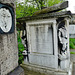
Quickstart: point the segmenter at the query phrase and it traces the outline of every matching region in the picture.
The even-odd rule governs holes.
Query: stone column
[[[9,34],[10,33],[6,34],[0,34],[0,75],[6,75],[13,70],[18,66],[18,48],[17,41],[16,28],[16,18],[15,21],[15,28],[14,32]],[[11,5],[14,9],[14,11],[16,7],[15,2],[17,0],[0,0],[1,3],[7,4]]]

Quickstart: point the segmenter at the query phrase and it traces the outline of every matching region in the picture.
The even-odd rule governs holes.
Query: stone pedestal
[[[16,27],[15,28],[14,32],[9,34],[10,33],[6,34],[0,34],[0,75],[6,75],[13,70],[18,66],[18,51],[17,38],[16,31]],[[15,0],[0,0],[1,3],[10,5],[11,7],[15,8]],[[13,26],[16,26],[16,21],[15,17],[14,19],[15,21],[15,25]],[[14,10],[15,10],[15,9],[14,8]],[[0,18],[1,18],[1,17],[0,16]]]

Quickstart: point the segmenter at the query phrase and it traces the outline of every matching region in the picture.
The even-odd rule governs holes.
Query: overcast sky
[[[75,0],[68,0],[69,2],[69,7],[66,9],[69,10],[73,13],[75,13]]]

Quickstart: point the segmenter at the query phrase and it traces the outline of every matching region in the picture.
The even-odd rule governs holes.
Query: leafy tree
[[[47,7],[60,3],[61,3],[65,0],[46,0],[46,5]]]
[[[22,2],[20,3],[16,2],[16,18],[24,17],[27,16],[32,16],[33,13],[38,10],[36,6],[35,2],[31,2],[27,0],[24,1],[26,2]]]
[[[41,10],[42,8],[51,6],[55,4],[57,4],[63,2],[63,0],[24,0],[24,2],[18,2],[17,0],[16,5],[16,17],[18,18],[28,16],[32,16],[32,14],[38,10]]]

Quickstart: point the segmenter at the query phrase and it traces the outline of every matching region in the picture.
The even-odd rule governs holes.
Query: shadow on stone
[[[24,71],[22,67],[18,66],[18,67],[8,74],[9,75],[24,75]]]

